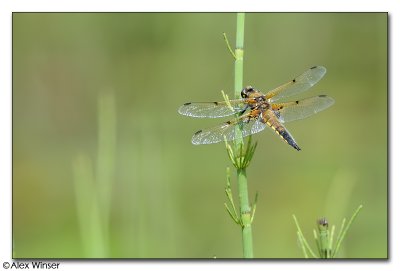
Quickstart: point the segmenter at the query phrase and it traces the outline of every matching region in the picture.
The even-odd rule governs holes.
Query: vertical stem
[[[235,54],[236,58],[235,65],[235,83],[234,87],[235,93],[235,98],[240,98],[240,94],[243,86],[243,65],[244,43],[244,24],[245,14],[243,13],[238,13],[237,16],[237,26],[236,43]]]
[[[109,230],[112,189],[115,171],[115,159],[117,131],[116,114],[115,96],[111,93],[100,93],[98,100],[98,133],[97,156],[96,179],[97,184],[99,201],[98,202],[102,217],[103,233],[103,237],[106,249],[109,245]]]
[[[237,172],[238,184],[238,188],[240,208],[240,213],[242,224],[242,231],[243,253],[243,258],[253,258],[252,230],[251,225],[251,211],[248,198],[247,180],[246,169],[238,169]]]
[[[251,209],[249,203],[248,195],[247,180],[246,169],[239,168],[237,171],[238,188],[240,209],[240,213],[242,224],[243,258],[253,258],[252,230],[251,225]],[[237,13],[237,26],[236,43],[235,54],[236,58],[235,63],[235,81],[234,86],[235,94],[235,98],[240,98],[240,94],[243,86],[243,65],[244,43],[244,29],[245,13]],[[236,151],[238,151],[241,145],[243,147],[243,140],[241,136],[238,136],[235,142]],[[236,132],[241,134],[240,131],[240,127],[238,127]]]

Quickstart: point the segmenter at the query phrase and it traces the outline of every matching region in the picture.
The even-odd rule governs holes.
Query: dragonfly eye
[[[241,92],[241,97],[244,98],[248,98],[249,93],[253,92],[254,90],[254,88],[250,86],[248,86],[244,88]]]

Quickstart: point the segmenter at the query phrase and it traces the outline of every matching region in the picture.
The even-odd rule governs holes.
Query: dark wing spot
[[[218,105],[218,102],[214,102],[215,105]]]
[[[190,105],[192,103],[190,102],[186,103],[185,102],[184,106]]]
[[[203,131],[201,130],[200,130],[194,133],[196,134],[193,135],[197,135]]]
[[[281,106],[280,105],[279,110],[284,108],[282,107],[284,106]]]
[[[292,82],[295,83],[296,81],[297,80],[293,79]]]
[[[295,100],[296,104],[300,104],[299,103],[298,99],[296,102]]]
[[[309,69],[314,69],[318,67],[316,66],[314,66]]]
[[[229,121],[225,122],[229,125],[231,124],[231,121]]]
[[[317,95],[320,97],[327,97],[327,95]]]

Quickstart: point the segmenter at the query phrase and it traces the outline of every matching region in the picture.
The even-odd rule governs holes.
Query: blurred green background
[[[223,144],[193,146],[190,141],[193,132],[214,125],[226,119],[193,119],[177,114],[178,106],[189,101],[213,101],[222,99],[220,89],[232,96],[233,80],[233,59],[226,47],[221,33],[226,32],[233,46],[235,41],[236,14],[232,13],[76,13],[13,13],[13,257],[70,258],[93,257],[126,258],[238,258],[242,256],[240,227],[234,224],[224,208],[225,168],[231,166]],[[248,13],[246,17],[244,69],[244,83],[266,91],[286,82],[315,64],[327,67],[327,74],[315,87],[298,98],[326,94],[335,98],[335,106],[310,118],[285,125],[303,150],[297,152],[268,130],[254,136],[259,146],[248,170],[250,199],[258,190],[259,196],[253,228],[255,258],[302,258],[292,214],[296,215],[306,236],[313,247],[312,229],[316,228],[316,219],[325,216],[331,224],[339,227],[344,217],[348,218],[361,203],[364,207],[349,232],[338,257],[355,258],[387,258],[387,209],[388,169],[387,13]]]

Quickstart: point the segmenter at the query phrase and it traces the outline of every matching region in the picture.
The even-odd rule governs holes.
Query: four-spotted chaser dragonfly
[[[209,144],[221,142],[225,139],[229,141],[235,139],[236,131],[236,126],[239,125],[243,137],[260,132],[268,125],[287,143],[298,151],[300,149],[293,137],[283,125],[285,123],[305,118],[324,110],[334,104],[334,99],[325,95],[319,95],[314,97],[288,102],[274,103],[279,100],[308,90],[322,78],[327,70],[322,66],[314,66],[302,74],[290,81],[264,94],[258,90],[250,86],[245,87],[241,92],[241,99],[218,102],[192,102],[186,103],[179,108],[178,112],[183,115],[192,117],[205,118],[217,118],[237,114],[237,118],[231,120],[214,127],[197,131],[193,136],[192,141],[193,144]]]

